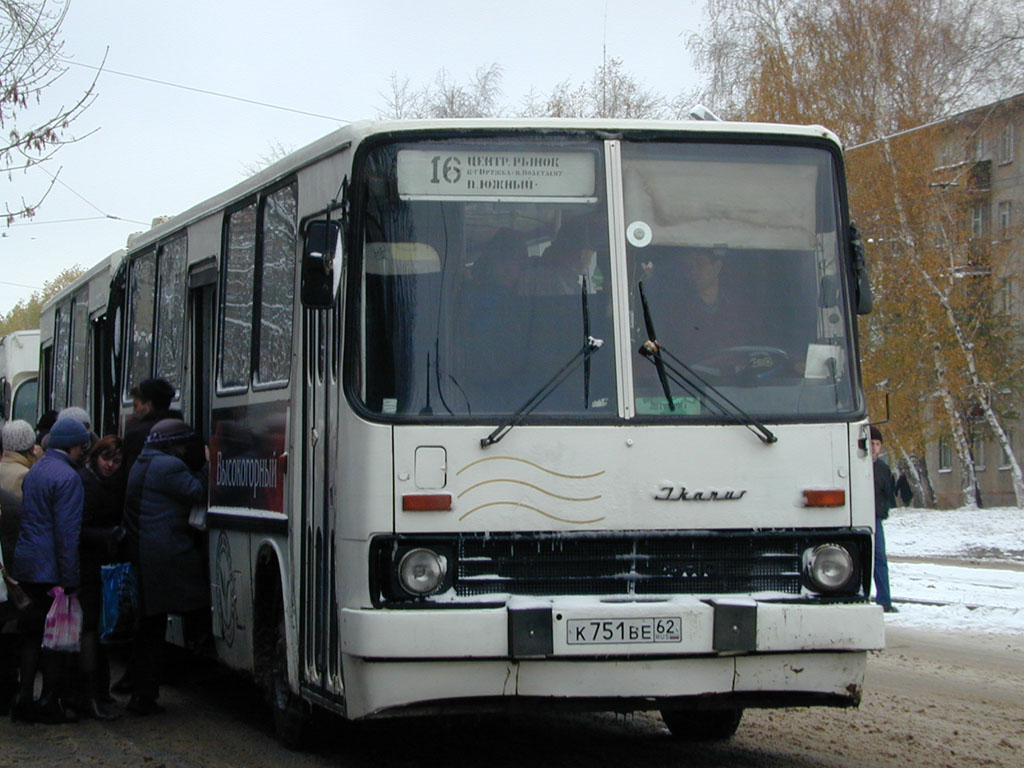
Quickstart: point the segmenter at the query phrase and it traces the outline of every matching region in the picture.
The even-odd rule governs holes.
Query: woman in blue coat
[[[206,470],[192,471],[184,459],[196,438],[191,429],[180,419],[166,419],[154,424],[143,450],[131,469],[126,487],[125,514],[126,541],[130,557],[138,569],[143,618],[134,644],[133,694],[127,708],[138,714],[153,714],[163,710],[157,703],[160,666],[168,613],[184,614],[206,608],[209,604],[209,585],[195,531],[188,522],[192,508],[206,504]]]
[[[64,708],[60,700],[63,672],[63,654],[47,651],[42,654],[43,687],[38,707],[32,698],[46,616],[53,599],[49,590],[59,585],[66,593],[76,591],[80,585],[79,546],[85,492],[76,468],[82,461],[89,443],[89,433],[79,422],[68,418],[57,420],[50,432],[49,446],[43,457],[33,465],[24,478],[21,526],[15,548],[12,571],[32,600],[32,605],[18,622],[22,643],[19,693],[11,713],[14,720],[60,723],[75,719]]]

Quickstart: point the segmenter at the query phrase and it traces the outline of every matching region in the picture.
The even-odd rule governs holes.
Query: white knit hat
[[[3,449],[24,452],[30,450],[35,443],[36,435],[34,430],[30,424],[23,420],[13,420],[4,424],[1,434]]]
[[[61,409],[58,415],[58,420],[65,418],[71,418],[90,429],[91,426],[91,418],[84,408],[72,406]]]

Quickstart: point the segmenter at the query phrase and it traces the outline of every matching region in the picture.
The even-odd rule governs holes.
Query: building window
[[[984,471],[986,467],[985,454],[986,440],[984,435],[976,435],[972,437],[971,448],[975,470],[979,472]]]
[[[939,438],[938,451],[938,466],[939,472],[952,472],[952,453],[951,440],[947,435]]]
[[[998,144],[999,148],[998,155],[998,160],[1000,164],[1012,163],[1014,151],[1013,142],[1014,144],[1013,124],[1009,123],[1000,135]]]
[[[997,208],[997,215],[999,235],[1001,239],[1007,239],[1010,229],[1012,221],[1012,201],[999,201]]]
[[[1013,292],[1013,285],[1008,281],[1001,284],[996,288],[994,308],[995,312],[1003,316],[1012,316],[1014,307]]]
[[[973,237],[980,237],[986,234],[988,228],[987,224],[988,216],[988,206],[984,203],[980,203],[972,206],[971,211],[971,219],[970,223],[971,233]]]

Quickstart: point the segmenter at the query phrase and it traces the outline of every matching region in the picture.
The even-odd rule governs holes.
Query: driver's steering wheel
[[[794,369],[789,357],[783,349],[767,346],[735,346],[720,349],[696,362],[693,367],[705,377],[718,382],[752,386],[764,381],[768,381],[792,374]]]

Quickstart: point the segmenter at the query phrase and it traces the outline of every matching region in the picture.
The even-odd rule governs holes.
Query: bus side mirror
[[[304,239],[301,267],[301,300],[304,307],[312,309],[326,309],[333,307],[336,284],[335,275],[335,257],[339,250],[339,243],[342,229],[338,221],[314,220],[307,223]]]
[[[865,253],[859,229],[855,223],[850,221],[849,238],[855,284],[855,298],[857,315],[868,315],[873,309],[873,298],[870,285]]]

